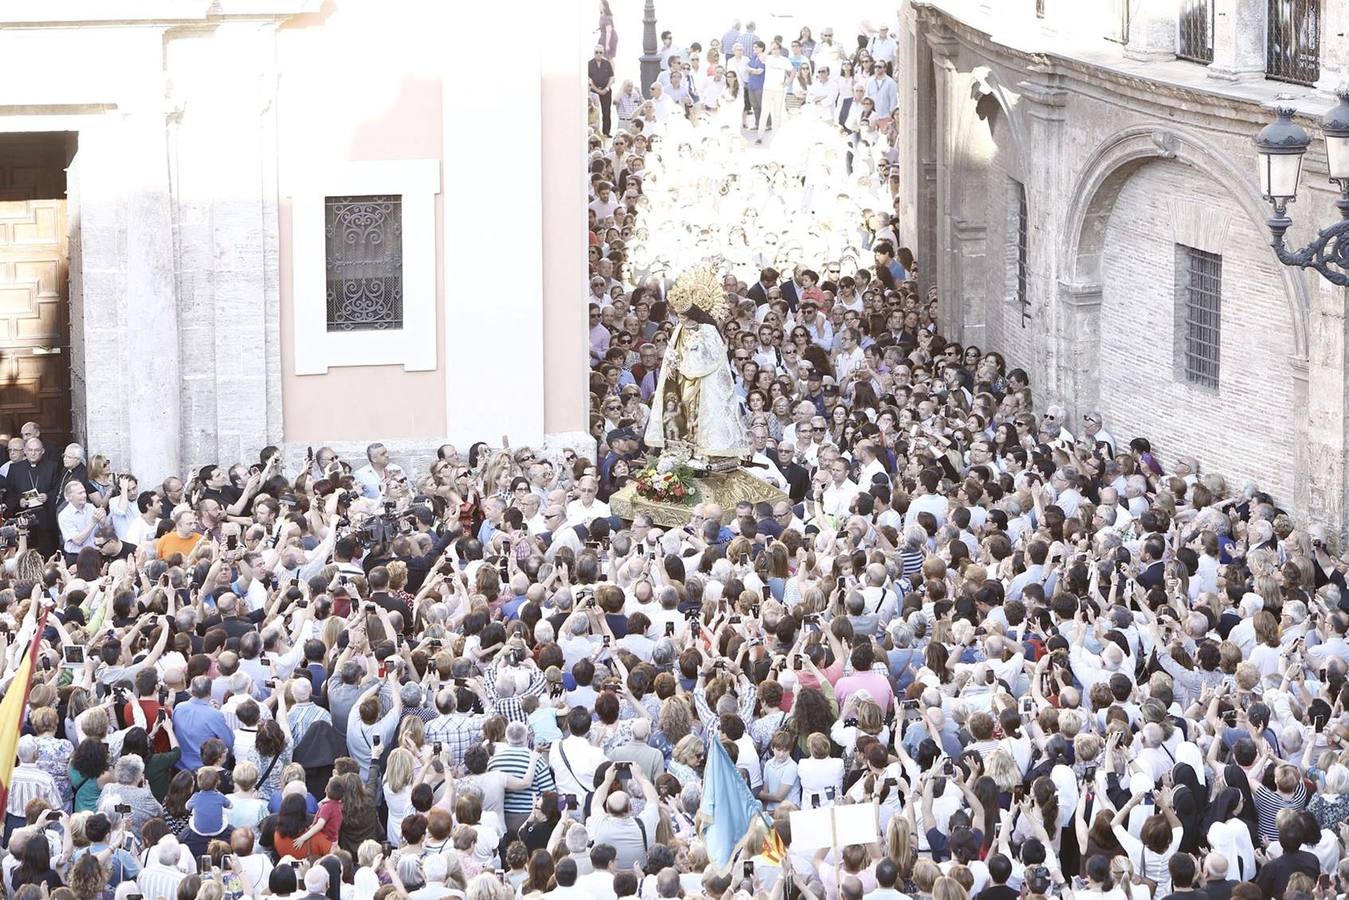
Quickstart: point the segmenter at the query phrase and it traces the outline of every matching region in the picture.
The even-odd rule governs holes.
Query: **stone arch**
[[[1177,127],[1160,124],[1126,127],[1105,140],[1089,156],[1072,193],[1066,217],[1061,258],[1064,262],[1063,293],[1068,295],[1070,305],[1091,307],[1093,293],[1099,306],[1105,230],[1121,188],[1138,169],[1152,160],[1172,160],[1188,165],[1219,184],[1226,185],[1233,199],[1259,229],[1264,230],[1268,212],[1251,175],[1225,154],[1206,145],[1204,141]],[[1294,355],[1298,360],[1307,358],[1310,300],[1306,283],[1286,266],[1280,272],[1294,337]]]

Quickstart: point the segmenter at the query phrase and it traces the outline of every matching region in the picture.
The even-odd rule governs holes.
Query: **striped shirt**
[[[142,870],[135,882],[146,900],[176,900],[179,884],[187,877],[176,868],[155,862]]]
[[[556,789],[555,777],[544,756],[536,760],[531,788],[523,790],[506,790],[504,797],[504,813],[509,814],[526,815],[532,811],[533,803],[538,794]],[[488,765],[488,771],[502,771],[514,778],[526,777],[531,751],[528,747],[504,747],[499,744]]]
[[[333,721],[329,711],[310,702],[305,702],[290,708],[287,717],[294,744],[298,746],[309,728],[317,722],[322,721],[332,725]]]
[[[1304,784],[1300,780],[1292,797],[1285,797],[1279,792],[1270,790],[1262,784],[1255,784],[1252,792],[1258,819],[1258,832],[1262,842],[1273,843],[1279,840],[1276,821],[1279,813],[1284,809],[1302,810],[1307,804],[1307,796]]]
[[[64,805],[54,778],[47,772],[34,765],[21,763],[12,770],[5,811],[10,815],[24,818],[27,805],[34,799],[44,799],[52,809],[62,809]]]

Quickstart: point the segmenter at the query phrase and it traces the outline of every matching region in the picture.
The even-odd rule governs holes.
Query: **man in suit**
[[[1141,569],[1137,577],[1138,583],[1146,589],[1163,586],[1165,578],[1165,569],[1163,559],[1165,544],[1161,538],[1155,535],[1145,540],[1140,552]]]
[[[1228,879],[1230,864],[1226,857],[1222,853],[1210,852],[1204,860],[1204,875],[1203,890],[1210,900],[1229,900],[1232,890],[1238,882]]]
[[[776,285],[780,276],[779,272],[770,266],[761,270],[760,279],[749,290],[746,296],[755,301],[756,305],[762,305],[768,301],[768,291]]]
[[[799,264],[794,267],[792,278],[782,284],[782,296],[787,302],[790,310],[794,312],[798,309],[802,298],[802,293],[805,289],[801,281],[803,266]]]
[[[776,450],[765,450],[765,454],[775,462],[788,484],[787,492],[793,503],[801,503],[809,493],[811,485],[809,469],[796,460],[796,446],[791,443],[780,443]]]

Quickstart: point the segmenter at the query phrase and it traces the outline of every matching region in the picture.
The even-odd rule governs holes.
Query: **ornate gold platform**
[[[655,502],[639,496],[634,483],[630,483],[611,496],[608,501],[613,514],[630,521],[637,513],[649,515],[654,524],[663,528],[680,527],[689,523],[695,506],[704,503],[714,503],[722,507],[725,516],[733,517],[736,504],[742,501],[775,503],[780,500],[787,499],[787,495],[743,469],[736,469],[728,472],[714,473],[694,479],[695,493],[682,504]]]

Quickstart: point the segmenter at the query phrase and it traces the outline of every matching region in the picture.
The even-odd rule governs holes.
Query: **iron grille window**
[[[1129,36],[1130,18],[1129,0],[1106,0],[1107,7],[1110,12],[1108,20],[1110,28],[1105,36],[1108,40],[1127,45]]]
[[[1179,38],[1177,55],[1181,58],[1205,64],[1212,63],[1213,56],[1214,0],[1182,0],[1179,22]]]
[[[1320,32],[1320,0],[1269,0],[1268,9],[1266,73],[1270,79],[1308,85],[1314,84],[1320,78],[1319,44]]]
[[[1219,366],[1221,280],[1222,259],[1220,255],[1197,249],[1181,246],[1181,255],[1187,265],[1183,286],[1184,336],[1184,369],[1186,380],[1190,383],[1212,388],[1218,388]]]
[[[1012,180],[1012,200],[1015,205],[1015,230],[1016,238],[1014,267],[1016,298],[1020,308],[1023,329],[1030,317],[1030,305],[1028,293],[1028,221],[1027,200],[1025,186],[1020,182]]]
[[[1035,13],[1037,18],[1043,19],[1045,16],[1045,8],[1046,0],[1036,0],[1035,5]]]
[[[401,196],[340,196],[326,198],[327,331],[395,330],[403,327]]]

